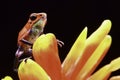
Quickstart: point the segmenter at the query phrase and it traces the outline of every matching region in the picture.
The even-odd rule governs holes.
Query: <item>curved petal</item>
[[[84,66],[84,64],[92,54],[97,47],[108,33],[110,32],[111,26],[112,24],[110,20],[104,20],[98,29],[89,36],[86,41],[86,44],[84,52],[83,57],[79,59],[79,60],[83,61],[80,63],[83,64]]]
[[[31,59],[24,59],[20,64],[18,70],[18,75],[20,80],[51,80],[49,76],[47,74],[43,69],[43,68],[38,65],[40,64],[38,64]]]
[[[76,76],[80,71],[85,64],[86,62],[93,53],[98,46],[102,41],[104,38],[109,32],[111,28],[111,21],[110,20],[107,20],[103,21],[103,22],[99,28],[89,37],[88,38],[85,42],[85,46],[84,51],[82,51],[81,55],[80,53],[81,56],[80,57],[76,57],[76,59],[75,63],[74,68],[72,68],[68,71],[72,71],[69,73],[68,74],[69,80],[72,79],[70,80],[74,80]]]
[[[83,52],[85,44],[85,42],[87,35],[87,27],[84,28],[84,29],[78,37],[70,50],[67,56],[62,64],[62,70],[63,72],[66,76],[67,78],[71,73],[72,75],[72,70],[76,64],[75,62],[80,56],[81,58],[81,53]],[[76,75],[75,73],[74,75]]]
[[[52,80],[61,80],[61,63],[59,58],[58,51],[57,41],[54,34],[50,33],[46,34],[44,34],[39,37],[35,42],[33,46],[33,56],[35,60],[48,74],[50,76]]]
[[[110,73],[119,69],[120,69],[120,57],[117,58],[112,61],[111,62],[110,64],[103,66],[105,67],[100,68],[100,70],[99,70],[92,75],[88,80],[94,80],[98,79],[103,80],[107,80],[108,76],[109,78]]]
[[[114,76],[109,79],[111,80],[120,80],[120,75],[118,76]]]
[[[0,80],[14,80],[9,76],[5,76],[5,77]]]
[[[92,74],[90,73],[94,73],[93,72],[101,61],[104,57],[108,50],[110,46],[112,41],[110,36],[108,35],[107,35],[97,48],[90,57],[81,70],[77,76],[76,80],[85,80]]]
[[[84,65],[89,58],[98,46],[104,38],[109,32],[111,28],[111,21],[109,20],[104,20],[98,29],[89,36],[86,41],[85,49],[81,58],[79,58],[78,64],[78,68],[81,64],[81,67],[84,66]]]

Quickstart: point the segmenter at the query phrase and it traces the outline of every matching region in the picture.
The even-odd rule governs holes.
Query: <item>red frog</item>
[[[35,40],[42,34],[43,34],[43,32],[45,25],[47,21],[47,14],[45,13],[33,13],[29,16],[29,20],[28,21],[19,33],[18,36],[17,45],[18,43],[18,48],[15,54],[15,66],[14,67],[16,68],[19,62],[19,58],[22,57],[20,56],[24,54],[32,56],[32,46]]]
[[[28,22],[26,24],[19,33],[18,36],[18,41],[17,39],[18,43],[18,50],[16,52],[16,57],[20,57],[23,53],[31,53],[31,47],[36,39],[37,38],[43,33],[44,28],[47,21],[47,14],[45,13],[32,13],[29,18]]]
[[[28,21],[19,33],[18,36],[17,45],[18,43],[18,48],[15,54],[15,61],[14,68],[15,66],[14,70],[16,70],[17,67],[19,62],[20,62],[19,59],[22,55],[27,55],[32,56],[32,46],[35,40],[42,34],[43,34],[44,28],[47,21],[47,14],[45,13],[33,13],[29,16],[29,20]],[[65,45],[64,44],[62,41],[58,40],[57,39],[58,43],[58,44],[61,48],[63,46],[61,45]]]

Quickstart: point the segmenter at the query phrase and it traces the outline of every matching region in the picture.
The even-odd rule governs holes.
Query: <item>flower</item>
[[[117,70],[120,69],[120,57],[117,58],[113,60],[108,64],[104,66],[94,73],[93,73],[96,68],[100,63],[106,54],[109,49],[111,45],[112,39],[110,35],[108,34],[111,28],[111,21],[109,20],[105,20],[95,32],[93,33],[87,38],[87,27],[84,28],[84,29],[78,37],[75,42],[71,48],[64,61],[61,63],[58,52],[58,49],[57,40],[54,34],[53,33],[49,33],[41,35],[34,43],[33,46],[33,54],[34,60],[30,59],[24,59],[20,64],[18,70],[18,75],[20,80],[98,80],[96,79],[103,80],[107,80],[110,75],[112,72]],[[110,78],[110,80],[120,80],[120,78],[119,76],[115,76],[115,77]]]

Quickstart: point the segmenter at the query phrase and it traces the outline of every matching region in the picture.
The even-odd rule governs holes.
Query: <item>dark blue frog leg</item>
[[[24,52],[21,47],[22,46],[18,46],[18,48],[15,54],[15,56],[13,68],[16,73],[18,68],[19,63],[19,59],[20,57]]]

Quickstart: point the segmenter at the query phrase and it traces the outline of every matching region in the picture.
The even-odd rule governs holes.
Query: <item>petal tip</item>
[[[108,24],[109,24],[111,27],[112,23],[110,19],[107,19],[103,21],[103,23]]]

